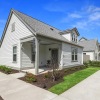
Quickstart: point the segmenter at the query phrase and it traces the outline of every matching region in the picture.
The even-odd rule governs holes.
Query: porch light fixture
[[[51,51],[51,48],[49,48],[49,51]]]

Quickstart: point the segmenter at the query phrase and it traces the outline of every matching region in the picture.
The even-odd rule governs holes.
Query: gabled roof
[[[98,40],[85,40],[83,41],[79,41],[78,44],[84,47],[83,51],[94,51],[96,49],[97,41]]]
[[[75,44],[69,41],[61,35],[58,33],[62,32],[58,29],[53,27],[38,20],[29,16],[18,11],[12,9],[9,15],[9,17],[6,24],[3,34],[1,40],[1,45],[3,40],[3,39],[5,35],[7,27],[9,23],[12,13],[14,13],[23,23],[24,24],[25,24],[30,31],[35,35],[39,35],[47,37],[58,40],[64,42],[65,42],[78,46],[83,47],[77,44]]]
[[[84,37],[82,37],[82,39],[81,37],[79,41],[83,40],[81,39],[87,40],[89,40]]]
[[[64,34],[73,33],[74,30],[78,36],[80,35],[76,27],[74,28],[65,30],[61,32],[60,33],[60,34]]]

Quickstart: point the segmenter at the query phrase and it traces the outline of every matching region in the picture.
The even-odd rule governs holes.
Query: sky
[[[0,36],[1,38],[4,28],[4,27],[6,23],[11,7],[12,8],[16,10],[20,11],[27,14],[32,17],[42,21],[61,30],[65,30],[76,27],[78,30],[80,34],[80,37],[78,38],[84,37],[88,39],[98,39],[100,43],[100,0],[0,0]]]

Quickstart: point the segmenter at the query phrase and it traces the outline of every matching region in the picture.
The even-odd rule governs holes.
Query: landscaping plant
[[[30,73],[26,73],[25,78],[26,81],[30,83],[35,82],[37,81],[36,76],[34,74]]]
[[[0,71],[5,72],[3,73],[10,74],[12,70],[13,69],[6,67],[8,66],[1,65],[0,67]]]

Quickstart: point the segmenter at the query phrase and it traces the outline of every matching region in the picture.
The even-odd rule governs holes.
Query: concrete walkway
[[[50,92],[35,86],[27,83],[8,75],[6,75],[2,73],[0,73],[0,97],[1,95],[4,100],[100,100],[100,71],[97,72],[86,79],[73,87],[67,91],[60,95],[59,96],[54,94]]]
[[[0,73],[0,96],[5,100],[50,100],[56,97],[57,95],[45,90],[30,84],[20,80],[8,75],[6,75],[2,73]]]
[[[26,76],[25,75],[25,73],[21,72],[17,72],[19,73],[9,74],[9,76],[15,77],[13,78],[18,78]]]
[[[73,87],[67,91],[60,95],[61,96],[67,98],[69,100],[100,100],[100,71],[97,72],[86,79]]]

